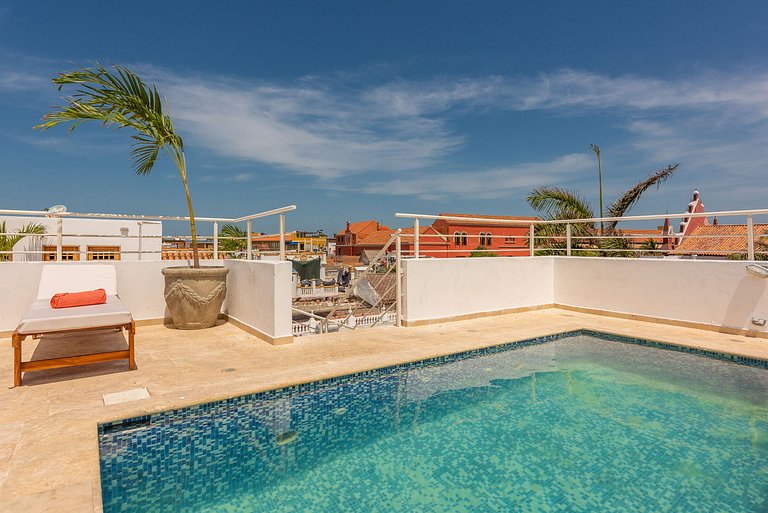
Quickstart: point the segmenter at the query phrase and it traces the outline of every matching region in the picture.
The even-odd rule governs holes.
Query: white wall
[[[229,316],[279,343],[289,342],[292,335],[292,285],[291,281],[292,267],[290,262],[265,260],[257,261],[235,260],[225,260],[224,264],[229,268],[227,299],[225,305],[225,311]]]
[[[224,262],[229,268],[227,298],[223,307],[224,312],[268,337],[286,342],[285,337],[291,337],[291,264],[287,262],[229,261]],[[137,321],[165,319],[170,317],[164,298],[164,277],[161,271],[163,267],[178,266],[180,262],[168,261],[120,261],[109,263],[116,265],[118,293]],[[43,262],[1,262],[0,267],[0,332],[9,332],[15,329],[25,310],[35,298],[43,265],[57,265]],[[92,265],[87,262],[67,262],[76,265]]]
[[[768,280],[749,275],[745,270],[746,262],[667,259],[644,259],[565,257],[425,259],[404,261],[404,319],[409,323],[500,311],[517,308],[551,304],[709,325],[719,327],[768,332],[768,326],[757,326],[750,323],[753,317],[768,319]]]
[[[553,259],[545,257],[486,257],[481,258],[429,259],[408,259],[403,261],[405,272],[404,289],[405,299],[403,309],[406,321],[413,322],[490,312],[549,304],[553,303]]]
[[[164,296],[164,278],[161,272],[162,267],[178,265],[178,262],[168,261],[142,262],[121,261],[109,263],[116,266],[118,293],[121,299],[132,312],[135,320],[160,319],[167,317]],[[0,267],[0,332],[14,330],[25,310],[35,298],[43,265],[56,265],[42,262],[1,262]],[[66,264],[91,265],[87,262],[68,262]]]
[[[751,325],[753,315],[768,320],[768,280],[746,274],[746,262],[666,259],[580,258],[552,257],[554,261],[554,303],[563,305],[707,324],[731,328],[768,331],[766,327]]]
[[[80,260],[86,261],[87,246],[121,246],[121,260],[139,260],[139,221],[127,220],[72,218],[62,217],[62,246],[80,246]],[[42,261],[42,254],[26,254],[22,251],[42,251],[42,245],[56,245],[57,222],[55,218],[33,217],[0,217],[0,221],[7,221],[6,231],[12,232],[26,224],[37,223],[46,227],[46,234],[42,237],[27,237],[15,245],[13,261]],[[160,260],[162,243],[162,223],[154,221],[141,221],[141,242],[142,260]]]

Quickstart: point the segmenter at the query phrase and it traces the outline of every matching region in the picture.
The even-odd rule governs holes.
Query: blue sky
[[[707,211],[765,207],[768,173],[768,2],[489,1],[207,2],[47,2],[0,2],[0,208],[33,209],[64,203],[70,210],[184,215],[185,204],[179,178],[169,159],[160,163],[148,177],[136,177],[130,169],[128,134],[84,126],[67,136],[63,128],[41,133],[32,129],[49,107],[61,102],[50,79],[56,72],[95,62],[124,64],[156,84],[167,98],[178,130],[185,139],[192,194],[198,216],[236,216],[296,203],[300,209],[289,217],[289,228],[340,230],[346,221],[373,218],[397,225],[392,212],[460,212],[531,215],[525,196],[538,185],[559,185],[576,189],[597,204],[596,162],[589,143],[602,147],[606,203],[653,170],[678,161],[680,172],[658,190],[649,191],[632,213],[682,212],[694,187],[700,188]],[[274,221],[257,228],[274,232]]]

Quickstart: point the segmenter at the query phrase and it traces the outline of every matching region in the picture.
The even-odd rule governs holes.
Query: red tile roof
[[[659,229],[621,229],[621,234],[628,236],[627,238],[634,244],[640,244],[645,243],[648,239],[652,239],[655,243],[662,244],[665,237],[663,235]]]
[[[280,238],[280,234],[266,234],[264,235],[252,234],[252,242],[279,242]],[[285,233],[285,241],[290,242],[296,234],[296,231]]]
[[[445,220],[445,222],[452,224],[471,225],[499,225],[510,226],[510,224],[501,222],[497,223],[486,221],[477,221],[477,219],[495,220],[502,221],[537,221],[542,219],[538,217],[524,216],[508,216],[473,214],[451,213],[440,213],[439,216],[455,217],[466,218],[466,221]]]
[[[328,259],[328,265],[350,265],[354,267],[362,265],[359,256],[335,256]]]
[[[669,253],[675,255],[700,255],[723,256],[736,253],[747,253],[747,225],[721,225],[705,225],[697,227],[692,233],[685,237],[680,245]],[[753,228],[756,251],[765,251],[761,245],[768,244],[768,224],[755,224]]]
[[[361,240],[358,241],[358,244],[365,245],[375,245],[382,246],[388,242],[390,237],[394,234],[395,230],[379,230],[373,232],[366,236]]]
[[[375,231],[358,242],[359,245],[374,246],[382,246],[387,243],[396,230],[391,229]],[[439,238],[445,241],[445,237],[434,229],[432,226],[420,226],[419,233],[427,238],[421,240],[427,243],[431,242],[433,243]],[[401,233],[404,237],[404,242],[409,242],[413,240],[414,229],[411,227],[401,229]]]
[[[383,225],[379,225],[378,221],[372,220],[368,220],[366,221],[362,221],[350,223],[348,224],[348,228],[351,233],[359,234],[365,234],[379,230],[387,230],[390,228]]]

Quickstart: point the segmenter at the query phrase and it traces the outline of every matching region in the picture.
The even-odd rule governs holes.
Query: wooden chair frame
[[[127,359],[130,371],[136,369],[134,345],[135,323],[132,319],[131,322],[125,324],[61,330],[47,331],[33,334],[33,338],[45,334],[75,333],[113,329],[124,330],[128,332],[128,350],[113,351],[47,359],[22,362],[22,343],[31,334],[19,334],[18,329],[12,333],[12,345],[14,349],[14,388],[22,385],[22,372],[50,369]]]

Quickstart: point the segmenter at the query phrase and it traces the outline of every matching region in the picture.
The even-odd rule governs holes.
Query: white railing
[[[380,325],[392,325],[396,323],[396,312],[387,311],[376,315],[366,315],[357,317],[351,315],[343,318],[328,320],[324,318],[317,316],[306,321],[294,321],[292,327],[293,336],[304,336],[338,331],[343,328],[351,329],[362,328],[371,328]]]
[[[145,233],[144,226],[165,221],[189,223],[189,217],[177,216],[68,212],[56,212],[25,210],[0,210],[0,219],[27,218],[23,221],[45,224],[53,223],[53,233],[23,235],[40,241],[48,237],[55,237],[55,244],[50,244],[51,248],[55,247],[55,260],[60,262],[65,254],[73,259],[76,254],[88,253],[88,259],[95,259],[109,257],[108,252],[98,249],[83,251],[77,243],[78,250],[66,251],[64,247],[70,245],[76,245],[76,241],[85,239],[100,240],[137,240],[136,249],[119,248],[119,256],[134,254],[140,261],[147,254],[162,256],[163,249],[172,253],[179,253],[192,251],[187,242],[191,240],[191,235],[170,235]],[[279,259],[285,260],[285,214],[296,209],[295,204],[275,209],[235,218],[213,217],[195,217],[196,223],[212,223],[212,234],[197,233],[198,244],[209,245],[197,251],[202,255],[218,259],[222,254],[235,256],[239,253],[249,260],[255,258],[252,246],[253,220],[279,215]],[[82,229],[64,232],[64,219],[92,219],[135,222],[137,227],[137,235],[130,235],[128,226],[120,228],[118,233],[86,233]],[[0,261],[10,259],[12,255],[54,255],[53,249],[15,250],[9,248],[0,252]],[[219,235],[219,223],[235,224],[246,223],[245,237],[231,237]],[[220,243],[227,240],[239,240],[244,249],[226,251],[220,250]],[[157,240],[169,239],[184,243],[184,248],[157,246]],[[0,233],[0,237],[22,235],[6,228],[6,233]],[[148,250],[143,246],[145,242],[154,243],[154,249]]]
[[[745,233],[727,234],[685,235],[685,239],[737,239],[745,242],[744,248],[721,250],[716,252],[732,255],[745,253],[746,260],[754,260],[757,255],[768,255],[768,241],[755,241],[754,219],[759,216],[768,216],[768,209],[694,213],[664,214],[558,220],[547,220],[507,219],[403,213],[395,213],[395,217],[413,219],[413,234],[402,234],[403,242],[412,242],[412,248],[403,251],[403,255],[418,258],[439,255],[448,256],[473,252],[482,253],[497,253],[501,256],[549,254],[558,254],[568,256],[598,252],[602,255],[630,254],[661,255],[669,253],[670,249],[654,247],[612,247],[606,241],[627,241],[625,246],[645,242],[649,239],[660,240],[666,239],[675,244],[683,236],[682,232],[656,230],[652,233],[632,233],[631,229],[623,228],[628,223],[650,221],[682,220],[687,223],[694,218],[727,218],[740,217],[745,219]],[[476,225],[516,227],[528,229],[513,237],[509,235],[494,235],[489,232],[469,234],[465,231],[437,235],[420,233],[421,219],[430,220],[443,220],[466,226]],[[599,223],[620,222],[622,227],[612,231],[600,231]],[[493,244],[498,239],[514,239],[508,244]],[[442,246],[438,249],[424,248],[430,244]],[[491,244],[473,244],[484,239]],[[702,255],[708,254],[704,249]]]
[[[294,288],[294,297],[309,298],[317,298],[335,296],[339,294],[338,285],[334,284],[335,285],[316,285],[302,286],[300,285]]]

